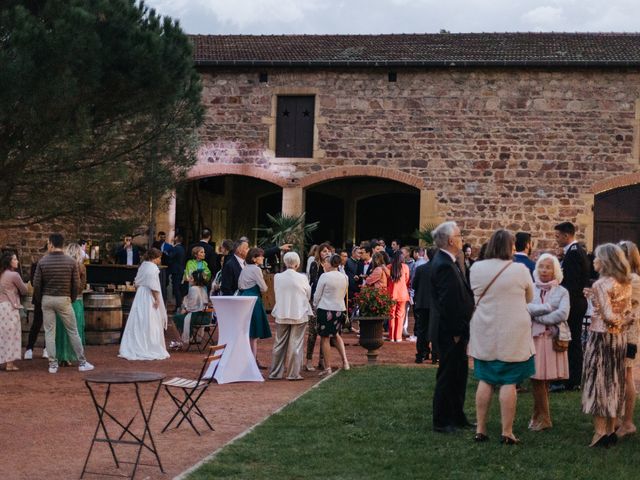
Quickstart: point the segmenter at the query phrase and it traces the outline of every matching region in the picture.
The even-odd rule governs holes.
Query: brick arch
[[[637,184],[640,184],[640,171],[635,173],[625,174],[625,175],[613,177],[603,180],[596,182],[592,187],[592,194],[598,194],[610,190],[620,188]]]
[[[229,164],[207,163],[197,164],[191,168],[187,175],[187,180],[195,180],[208,177],[227,175],[238,175],[252,177],[272,183],[280,187],[287,185],[287,179],[283,178],[272,172],[264,168],[252,165],[240,164]]]
[[[384,167],[362,166],[345,166],[343,167],[336,167],[332,168],[308,175],[300,179],[299,186],[305,188],[327,181],[348,177],[376,177],[396,181],[411,186],[420,190],[424,188],[424,182],[423,178],[394,169]]]

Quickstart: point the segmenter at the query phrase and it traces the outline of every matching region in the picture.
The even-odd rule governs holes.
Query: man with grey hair
[[[269,377],[271,379],[282,379],[286,367],[288,380],[300,380],[304,378],[299,374],[303,364],[305,328],[309,318],[313,313],[309,301],[311,293],[311,288],[305,274],[297,272],[300,262],[300,256],[295,252],[289,252],[284,255],[283,260],[287,270],[274,276],[275,305],[272,311],[276,324],[276,332]]]
[[[474,307],[473,294],[459,265],[456,260],[462,249],[463,243],[460,229],[454,221],[441,223],[432,233],[434,240],[439,249],[432,262],[430,285],[431,302],[432,344],[439,354],[440,362],[437,374],[433,402],[433,430],[442,433],[453,433],[458,428],[464,428],[472,426],[464,413],[464,405],[468,372],[468,361],[466,351],[469,335],[469,325]]]

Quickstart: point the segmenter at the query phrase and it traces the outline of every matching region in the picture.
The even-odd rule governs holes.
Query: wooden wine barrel
[[[265,282],[268,288],[268,290],[262,294],[262,298],[265,310],[269,313],[275,305],[274,279],[275,274],[269,273],[265,273],[264,276]]]
[[[119,343],[122,326],[122,304],[120,295],[116,293],[103,293],[89,292],[84,294],[85,332],[86,345],[95,345],[114,344]]]

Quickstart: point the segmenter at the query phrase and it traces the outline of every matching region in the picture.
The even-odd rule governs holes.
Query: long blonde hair
[[[631,282],[630,271],[631,271],[629,263],[627,260],[623,251],[619,246],[611,243],[606,243],[597,247],[595,251],[595,257],[601,262],[600,275],[612,277],[620,283],[627,284]]]
[[[84,259],[82,247],[76,243],[69,243],[64,249],[64,253],[74,259],[78,264],[84,264]]]
[[[630,267],[632,273],[640,274],[640,253],[638,247],[635,243],[631,241],[626,240],[620,242],[618,244],[623,251],[629,263]]]

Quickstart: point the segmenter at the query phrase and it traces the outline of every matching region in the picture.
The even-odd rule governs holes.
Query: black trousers
[[[39,304],[34,304],[34,313],[33,322],[30,329],[26,350],[33,350],[39,333],[42,327],[43,323],[43,314],[41,304],[37,303]]]
[[[441,336],[438,343],[440,359],[439,367],[437,372],[433,403],[433,427],[462,426],[468,422],[464,410],[468,372],[468,358],[466,352],[467,342],[462,339],[456,344],[452,337],[445,337]]]
[[[179,312],[183,297],[183,292],[181,283],[183,274],[179,273],[172,273],[171,276],[172,289],[176,304],[176,311]]]
[[[583,358],[582,338],[583,320],[588,307],[586,298],[582,294],[578,295],[570,295],[570,311],[568,319],[568,324],[570,328],[572,340],[569,345],[568,351],[569,369],[569,378],[566,382],[567,388],[572,388],[580,385],[582,376]]]
[[[429,309],[414,309],[414,315],[415,321],[414,328],[414,332],[417,338],[416,343],[416,359],[427,359],[430,353],[430,350],[428,342],[429,316]]]

